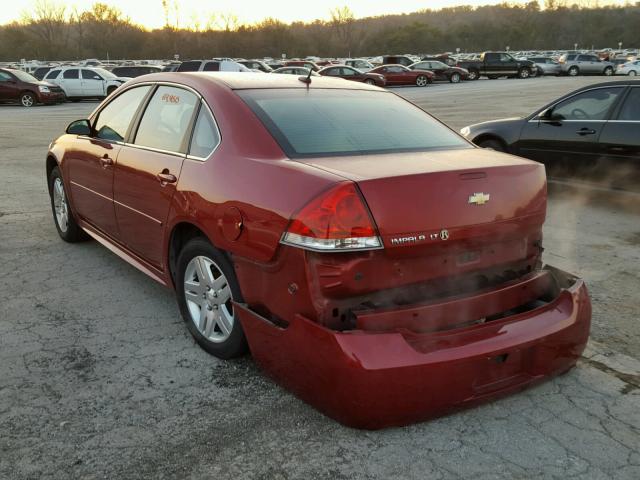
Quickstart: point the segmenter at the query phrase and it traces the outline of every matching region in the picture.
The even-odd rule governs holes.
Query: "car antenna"
[[[313,70],[310,68],[309,67],[309,72],[307,76],[300,76],[298,79],[304,83],[308,84],[307,85],[311,84],[311,75]]]

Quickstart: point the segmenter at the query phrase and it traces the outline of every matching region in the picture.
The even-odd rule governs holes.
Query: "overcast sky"
[[[241,23],[253,23],[268,17],[274,17],[288,23],[295,20],[310,21],[318,18],[325,19],[329,18],[329,11],[337,6],[348,5],[357,17],[361,17],[391,13],[407,13],[426,8],[439,8],[460,4],[475,5],[499,3],[499,0],[432,0],[428,1],[410,0],[381,1],[375,0],[296,0],[239,0],[227,1],[178,0],[180,21],[182,25],[191,24],[194,16],[200,17],[202,24],[211,12],[228,12],[237,15]],[[118,8],[135,22],[150,28],[161,27],[164,23],[164,14],[161,0],[103,0],[103,2]],[[7,23],[20,18],[22,13],[29,10],[34,4],[33,0],[3,0],[0,9],[0,24]],[[97,0],[77,0],[61,1],[51,0],[55,3],[63,4],[83,10],[88,9]],[[167,0],[172,7],[176,0]]]

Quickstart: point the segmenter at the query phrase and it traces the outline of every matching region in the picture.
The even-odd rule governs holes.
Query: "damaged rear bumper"
[[[393,330],[384,330],[384,313],[365,315],[357,330],[341,332],[328,329],[299,315],[284,329],[238,303],[237,311],[256,362],[279,383],[322,412],[348,426],[371,429],[412,423],[522,389],[568,370],[576,363],[587,343],[592,309],[584,281],[549,266],[545,270],[552,282],[553,298],[532,309],[484,322],[445,330],[417,331],[414,327],[416,310],[428,324],[430,318],[454,313],[456,304],[462,309],[474,308],[489,314],[486,304],[510,304],[505,298],[513,298],[518,292],[508,288],[501,294],[494,291],[403,311],[399,318],[398,312],[388,312]],[[542,289],[542,279],[527,287]]]

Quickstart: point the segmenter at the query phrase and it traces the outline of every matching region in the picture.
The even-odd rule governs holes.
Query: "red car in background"
[[[386,87],[386,80],[383,75],[369,72],[364,73],[352,67],[344,65],[339,65],[335,66],[331,66],[321,69],[318,73],[323,76],[337,77],[349,80],[361,82],[382,87]]]
[[[396,85],[414,85],[423,87],[433,82],[435,76],[433,72],[425,70],[413,70],[401,65],[390,64],[379,66],[369,71],[369,73],[382,74],[385,78],[387,86]]]
[[[0,102],[16,102],[25,107],[32,107],[39,103],[48,104],[61,103],[66,101],[65,95],[62,89],[57,85],[47,82],[41,81],[29,74],[20,70],[0,68]]]
[[[75,121],[51,144],[45,163],[55,227],[63,240],[73,242],[92,237],[161,284],[174,290],[186,326],[203,349],[223,359],[241,355],[247,349],[270,376],[324,413],[354,427],[375,428],[409,423],[516,391],[572,368],[588,340],[591,310],[584,281],[551,267],[542,267],[542,229],[546,208],[545,167],[532,161],[476,147],[418,107],[391,92],[364,84],[328,78],[250,73],[162,73],[136,78],[112,94],[86,119]]]

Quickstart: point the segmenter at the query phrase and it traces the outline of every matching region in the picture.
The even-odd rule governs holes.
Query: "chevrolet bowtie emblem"
[[[486,194],[481,192],[477,192],[472,195],[469,196],[468,201],[469,204],[483,205],[488,202],[490,198],[490,194]]]

